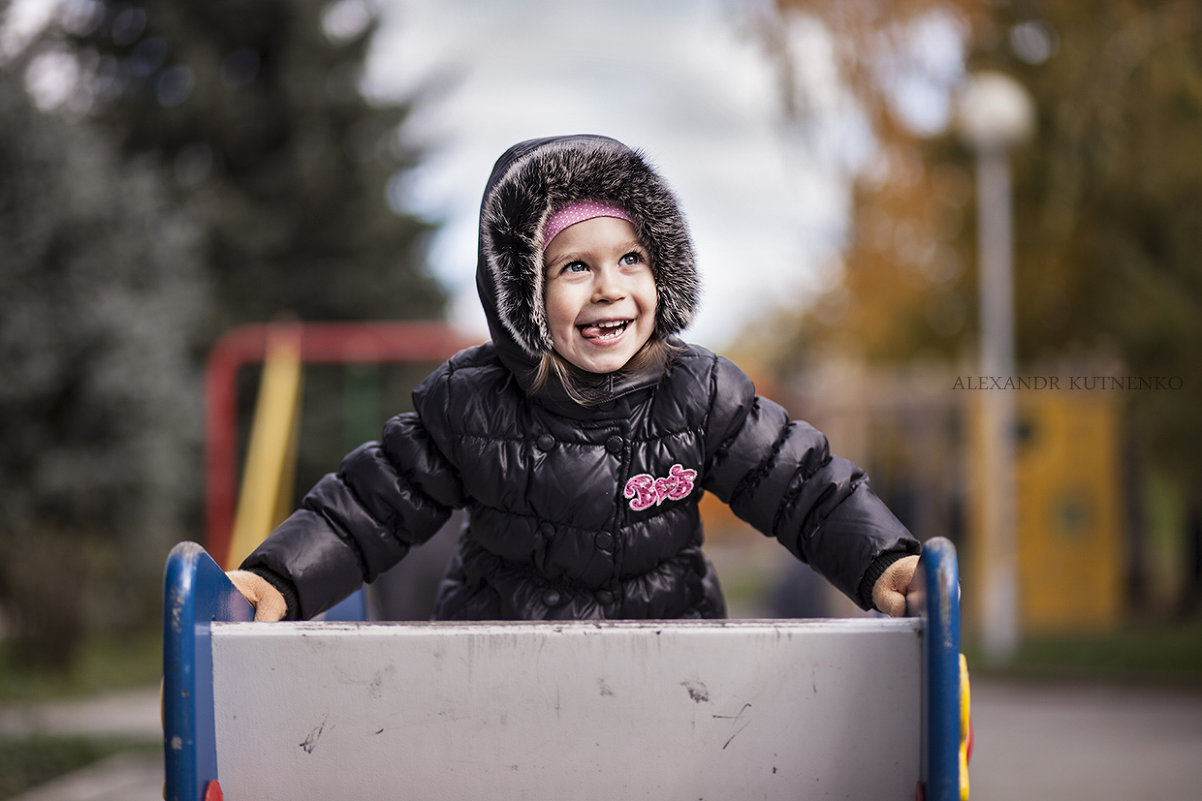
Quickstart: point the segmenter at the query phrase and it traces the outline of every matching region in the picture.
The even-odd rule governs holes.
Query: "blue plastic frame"
[[[960,659],[960,592],[958,563],[955,547],[948,539],[939,537],[927,541],[907,601],[912,613],[925,619],[923,658],[923,764],[926,801],[960,801],[961,690]]]
[[[209,781],[218,779],[214,717],[213,674],[210,634],[212,621],[247,621],[253,619],[253,610],[209,555],[197,543],[185,542],[174,547],[168,558],[164,579],[163,662],[163,714],[165,771],[164,801],[201,801]]]
[[[165,576],[163,697],[165,772],[164,798],[168,801],[202,801],[209,782],[218,779],[214,717],[213,672],[210,634],[212,621],[247,621],[253,619],[253,610],[200,545],[188,541],[175,546],[168,558]],[[944,537],[927,540],[908,599],[910,614],[924,618],[922,762],[926,801],[959,801],[959,753],[961,733],[959,573],[955,546]],[[364,608],[361,596],[345,612]]]

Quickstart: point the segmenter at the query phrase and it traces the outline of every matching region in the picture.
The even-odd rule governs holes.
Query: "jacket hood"
[[[523,384],[552,343],[545,310],[542,230],[547,217],[563,205],[578,200],[597,200],[620,206],[630,214],[638,237],[648,250],[657,291],[656,332],[666,340],[686,327],[692,320],[698,304],[699,284],[690,236],[677,200],[665,182],[638,152],[608,137],[582,135],[528,140],[511,147],[497,160],[486,187],[481,207],[477,285],[493,342],[501,357]],[[618,388],[598,375],[597,383],[609,383],[604,394],[611,394]]]

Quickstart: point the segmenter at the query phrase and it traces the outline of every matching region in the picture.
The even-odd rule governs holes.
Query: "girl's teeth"
[[[594,324],[581,326],[580,329],[583,336],[593,339],[607,339],[617,337],[624,331],[627,326],[629,321],[607,321]]]

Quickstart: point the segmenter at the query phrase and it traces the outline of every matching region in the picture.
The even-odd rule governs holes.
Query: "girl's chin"
[[[614,372],[623,368],[631,357],[614,354],[595,358],[579,357],[565,358],[576,367],[589,373],[604,374]]]
[[[571,349],[557,350],[563,358],[577,368],[587,372],[599,374],[609,373],[622,369],[638,351],[640,348],[632,348],[629,343],[600,346],[587,343]]]

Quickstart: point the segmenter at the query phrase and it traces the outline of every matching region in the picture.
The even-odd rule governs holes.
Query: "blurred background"
[[[1202,686],[1202,225],[1202,7],[1194,2],[1027,0],[623,0],[602,4],[522,0],[213,0],[0,0],[0,691],[0,701],[23,701],[157,682],[162,565],[173,543],[211,537],[206,500],[206,362],[222,338],[252,323],[442,321],[467,343],[487,337],[474,288],[478,200],[494,158],[523,138],[581,132],[608,134],[644,150],[674,186],[695,233],[705,288],[702,313],[687,338],[735,358],[765,393],[828,434],[834,450],[866,467],[878,492],[919,537],[948,536],[958,545],[964,581],[964,640],[981,672]],[[305,364],[295,468],[288,478],[293,500],[408,402],[408,391],[439,359],[400,364]],[[707,503],[709,546],[739,616],[854,615],[855,611],[776,545]],[[235,373],[237,464],[245,458],[263,370],[253,361]],[[440,571],[438,541],[415,573]],[[29,753],[11,746],[0,759],[30,764]]]

